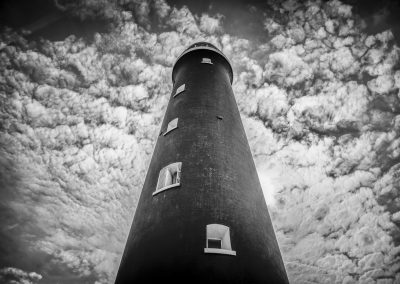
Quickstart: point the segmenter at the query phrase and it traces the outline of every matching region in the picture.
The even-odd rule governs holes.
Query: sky
[[[0,3],[0,283],[40,283],[113,283],[165,109],[172,89],[171,72],[175,60],[186,47],[197,41],[208,41],[217,46],[231,61],[234,71],[233,88],[289,278],[292,283],[361,283],[400,284],[400,47],[399,5],[394,1],[276,1],[224,1],[106,0],[96,1],[46,0],[37,2],[17,0]]]

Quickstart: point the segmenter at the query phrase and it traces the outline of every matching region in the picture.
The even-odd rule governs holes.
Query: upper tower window
[[[212,64],[213,64],[210,58],[202,58],[202,59],[201,63]]]
[[[231,247],[230,234],[229,227],[219,224],[209,224],[206,228],[206,232],[207,238],[206,247],[204,250],[205,253],[209,253],[222,254],[232,255],[236,256],[236,251],[233,251]]]
[[[178,126],[178,118],[174,118],[176,119],[171,120],[168,124],[166,132],[163,134],[164,136],[170,132],[171,131],[177,128]]]
[[[161,192],[170,188],[175,187],[180,185],[181,169],[182,162],[177,162],[175,163],[169,164],[169,165],[165,167],[160,171],[156,190],[157,191],[153,192],[153,196]]]
[[[179,95],[179,94],[185,91],[185,84],[184,84],[180,86],[179,86],[176,91],[174,95],[172,96],[175,97]]]

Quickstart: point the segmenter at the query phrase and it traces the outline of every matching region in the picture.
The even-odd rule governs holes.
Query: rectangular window
[[[179,87],[177,89],[174,95],[172,96],[175,97],[179,95],[179,94],[185,91],[185,84],[184,84]]]
[[[169,173],[171,180],[170,184],[177,184],[178,182],[178,172],[176,171],[169,171]]]
[[[163,134],[164,136],[170,132],[171,131],[177,128],[178,126],[178,118],[174,118],[176,119],[171,120],[168,124],[166,132]]]
[[[221,245],[222,241],[221,239],[213,239],[209,238],[208,241],[208,246],[206,247],[211,248],[221,249]]]
[[[202,62],[201,63],[209,64],[213,64],[210,58],[202,58]]]
[[[153,193],[153,196],[157,194],[170,188],[176,187],[180,185],[181,173],[181,167],[182,163],[181,162],[178,162],[170,164],[169,165],[165,167],[160,171],[156,189]]]
[[[204,250],[205,253],[222,254],[231,255],[236,256],[236,251],[233,251],[231,246],[230,233],[229,227],[219,224],[209,224],[206,228],[206,236],[207,238],[206,247]]]

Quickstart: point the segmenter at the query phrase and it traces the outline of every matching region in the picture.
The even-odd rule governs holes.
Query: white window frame
[[[174,95],[172,96],[175,97],[177,96],[186,90],[185,85],[186,84],[183,84],[177,88]]]
[[[165,136],[166,135],[173,130],[177,128],[178,128],[178,118],[176,118],[172,120],[168,123],[167,129],[163,135]]]
[[[210,58],[202,58],[201,64],[202,63],[207,64],[211,64],[212,66],[213,63]]]
[[[161,169],[158,179],[156,189],[153,193],[153,196],[159,193],[174,187],[180,186],[181,174],[181,170],[182,162],[177,162],[168,165],[165,167]],[[175,174],[176,172],[176,179],[175,184],[171,182],[172,175]]]
[[[219,224],[208,224],[206,227],[206,247],[204,248],[204,252],[207,253],[218,254],[222,254],[236,256],[236,251],[232,250],[230,238],[230,231],[229,227]],[[221,242],[221,248],[209,248],[208,245],[208,241],[211,240],[220,240]]]

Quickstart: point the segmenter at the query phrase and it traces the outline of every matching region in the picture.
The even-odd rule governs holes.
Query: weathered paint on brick
[[[179,118],[178,128],[164,136],[159,136],[156,145],[145,181],[118,274],[116,284],[165,282],[170,283],[264,283],[288,283],[287,277],[242,123],[231,86],[232,73],[230,64],[219,51],[198,49],[181,56],[174,67],[173,74],[174,85],[162,125],[163,132],[167,129],[168,122],[177,117]],[[236,256],[203,253],[206,246],[206,225],[213,223],[225,225],[230,228],[232,250],[236,250]],[[175,162],[182,162],[181,177],[181,185],[162,192],[153,197],[160,170],[167,165]],[[173,97],[177,88],[185,83],[185,91],[178,96]],[[214,64],[200,64],[203,57],[210,58]]]

